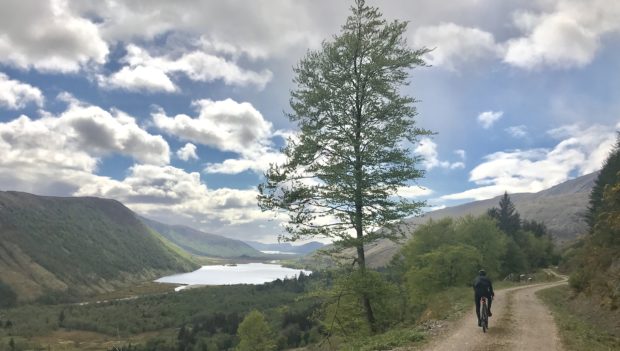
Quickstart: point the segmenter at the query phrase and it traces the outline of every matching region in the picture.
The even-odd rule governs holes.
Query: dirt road
[[[459,321],[446,331],[444,335],[440,336],[422,349],[430,351],[467,350],[550,350],[563,350],[553,318],[547,308],[535,295],[536,291],[567,283],[564,276],[562,281],[538,284],[534,284],[497,291],[492,307],[493,316],[490,320],[490,328],[486,334],[477,325],[474,308]]]

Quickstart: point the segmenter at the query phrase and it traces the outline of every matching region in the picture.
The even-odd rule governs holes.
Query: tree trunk
[[[374,333],[376,330],[375,319],[371,303],[369,298],[364,291],[361,297],[363,306],[366,314],[366,318],[372,332]],[[357,250],[358,258],[358,264],[363,276],[365,276],[366,272],[365,259],[365,254],[363,245],[363,241],[362,243],[358,244]],[[358,233],[358,238],[361,242],[363,239]]]

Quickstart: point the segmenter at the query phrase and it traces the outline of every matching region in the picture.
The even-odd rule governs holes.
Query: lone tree
[[[488,210],[488,215],[498,221],[498,228],[514,238],[516,233],[521,227],[521,223],[520,216],[506,191],[504,195],[500,200],[499,204],[499,208],[495,207]]]
[[[420,136],[432,134],[415,126],[415,99],[402,94],[401,88],[408,85],[410,69],[424,64],[422,57],[429,49],[411,50],[404,37],[408,23],[399,21],[387,22],[377,8],[367,6],[364,0],[356,0],[351,13],[339,34],[324,42],[320,50],[307,53],[294,70],[296,88],[291,93],[289,119],[298,125],[300,132],[296,137],[290,138],[284,152],[288,161],[280,165],[272,165],[265,175],[267,180],[259,186],[259,204],[263,210],[274,210],[288,213],[287,235],[280,238],[291,241],[317,236],[333,238],[336,253],[350,247],[356,250],[355,262],[363,277],[366,271],[365,246],[381,238],[397,239],[403,235],[398,226],[401,219],[419,212],[422,203],[408,200],[398,196],[398,189],[423,176],[423,171],[415,167],[421,159],[413,155],[412,148]],[[367,320],[373,330],[375,319],[368,294],[362,294],[361,299]]]

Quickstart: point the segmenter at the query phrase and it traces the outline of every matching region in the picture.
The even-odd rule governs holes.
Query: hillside
[[[323,247],[325,245],[315,241],[300,245],[293,245],[290,243],[269,243],[267,244],[259,242],[253,241],[246,241],[247,244],[258,250],[263,251],[273,251],[286,252],[304,255],[311,253]]]
[[[197,255],[213,257],[230,258],[235,258],[243,256],[254,257],[260,257],[264,256],[263,254],[249,245],[241,241],[228,238],[218,235],[206,233],[186,226],[165,224],[142,217],[141,219],[144,224],[156,231],[169,240],[188,252]]]
[[[107,291],[140,280],[152,279],[168,273],[192,270],[196,266],[168,241],[149,229],[139,221],[134,213],[117,201],[97,198],[75,198],[47,197],[12,191],[0,193],[0,281],[9,286],[16,292],[20,300],[30,300],[46,295],[68,295],[75,296]]]
[[[589,196],[598,172],[594,172],[565,182],[537,193],[527,193],[509,194],[511,199],[522,219],[533,220],[545,223],[549,231],[559,246],[573,241],[586,232],[587,226],[585,220],[585,214],[588,204]],[[468,215],[482,215],[490,208],[498,206],[500,196],[490,199],[472,202],[426,213],[421,217],[412,218],[405,223],[413,229],[417,225],[425,223],[430,219],[439,219],[447,217],[462,217]],[[398,250],[399,245],[385,239],[367,248],[367,260],[370,265],[376,267],[385,265]]]

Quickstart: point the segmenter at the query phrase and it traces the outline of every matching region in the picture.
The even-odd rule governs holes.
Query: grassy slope
[[[144,218],[140,218],[145,224],[169,240],[188,252],[197,255],[216,257],[229,258],[244,256],[255,257],[260,257],[264,256],[262,253],[241,241],[232,239],[217,235],[205,233],[185,226],[175,225],[168,225]]]
[[[598,323],[595,326],[592,321],[585,311],[580,311],[583,307],[587,307],[588,302],[584,299],[574,300],[571,297],[571,293],[568,286],[562,286],[544,290],[537,293],[550,308],[557,324],[564,344],[567,350],[590,350],[594,351],[605,350],[620,350],[620,333],[617,325],[605,323]],[[596,307],[591,312],[596,313]],[[616,335],[612,334],[614,331]]]
[[[169,244],[148,230],[129,209],[116,201],[93,198],[70,198],[44,197],[14,192],[0,192],[0,279],[11,286],[24,301],[52,291],[69,292],[77,295],[111,290],[124,282],[139,279],[149,279],[164,273],[190,270],[196,266],[187,257],[183,257]]]

